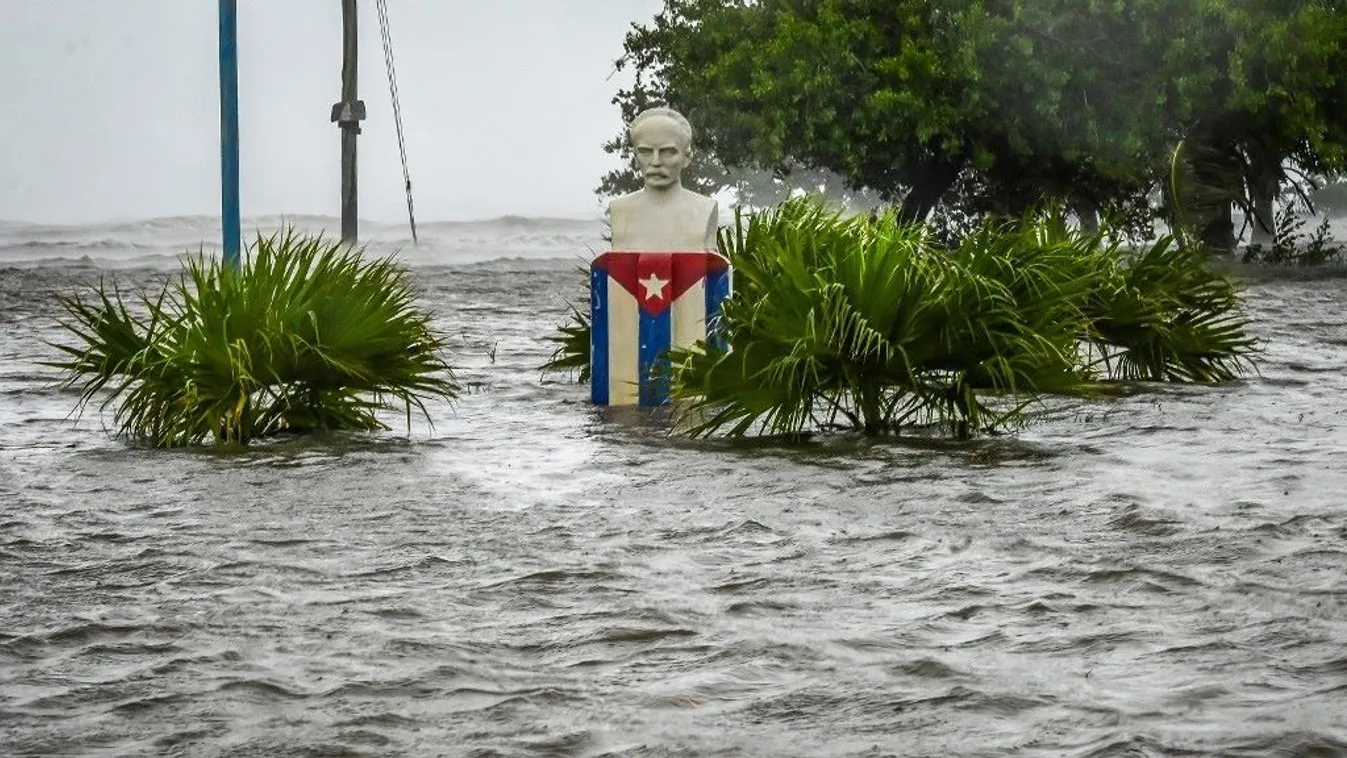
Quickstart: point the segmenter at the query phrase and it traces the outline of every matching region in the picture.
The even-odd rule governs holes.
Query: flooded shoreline
[[[12,755],[880,756],[884,755],[1305,756],[1347,753],[1347,506],[1347,289],[1340,278],[1248,281],[1244,294],[1263,347],[1258,373],[1225,387],[1162,387],[1101,401],[1052,401],[1022,433],[973,441],[821,439],[805,446],[735,445],[668,438],[658,420],[601,413],[586,403],[584,388],[538,371],[578,286],[574,261],[551,259],[413,268],[425,301],[447,334],[468,393],[408,432],[285,440],[241,452],[144,450],[107,437],[96,415],[71,424],[73,401],[35,361],[55,338],[53,295],[103,274],[98,268],[38,266],[0,273],[0,741]],[[157,267],[114,272],[131,285],[164,276]]]

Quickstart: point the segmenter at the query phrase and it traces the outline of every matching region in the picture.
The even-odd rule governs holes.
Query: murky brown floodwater
[[[1013,437],[967,443],[833,441],[796,449],[667,440],[656,421],[606,417],[587,404],[585,389],[538,373],[578,278],[571,260],[416,269],[472,390],[453,408],[434,406],[435,427],[384,435],[287,441],[239,453],[141,450],[108,438],[96,417],[67,421],[74,397],[51,389],[51,374],[35,365],[56,333],[54,295],[99,275],[79,266],[0,268],[0,754],[8,756],[1249,756],[1347,755],[1347,278],[1259,283],[1246,296],[1266,348],[1259,376],[1225,388],[1163,388],[1113,401],[1056,403],[1045,420]],[[119,271],[121,282],[159,274]]]

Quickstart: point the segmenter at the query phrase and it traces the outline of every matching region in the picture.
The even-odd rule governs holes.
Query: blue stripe
[[[639,337],[640,341],[639,350],[640,391],[639,402],[641,406],[654,406],[663,405],[668,402],[668,365],[667,352],[671,342],[672,332],[671,308],[666,308],[657,316],[652,316],[642,311],[640,316]]]
[[[729,295],[731,286],[730,269],[726,268],[718,271],[709,272],[705,281],[707,344],[723,350],[727,348],[726,342],[718,323],[721,304]]]
[[[610,398],[608,300],[608,273],[594,268],[591,272],[591,287],[590,296],[591,312],[590,377],[592,402],[597,405],[608,405]]]

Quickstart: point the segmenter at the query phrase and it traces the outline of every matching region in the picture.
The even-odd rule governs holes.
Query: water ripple
[[[509,261],[413,270],[472,391],[410,432],[287,440],[241,453],[142,450],[105,437],[103,418],[66,419],[73,400],[35,362],[56,333],[54,295],[98,278],[96,266],[0,268],[0,557],[0,742],[6,755],[619,756],[1323,756],[1347,754],[1347,523],[1343,423],[1347,416],[1347,293],[1338,280],[1254,283],[1246,294],[1266,356],[1259,375],[1227,388],[1130,387],[1105,401],[1053,401],[1024,433],[963,444],[921,435],[889,443],[828,434],[803,448],[670,439],[660,414],[595,413],[578,385],[537,374],[577,286],[571,261]],[[116,272],[134,283],[162,280],[162,269],[130,265]]]

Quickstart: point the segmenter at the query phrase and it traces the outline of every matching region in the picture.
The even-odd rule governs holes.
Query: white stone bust
[[[681,174],[692,158],[692,129],[686,118],[672,109],[659,107],[649,109],[637,115],[627,129],[638,167],[644,178],[644,189],[611,200],[608,210],[614,251],[716,251],[716,235],[718,224],[718,204],[714,199],[686,189],[681,185]]]

